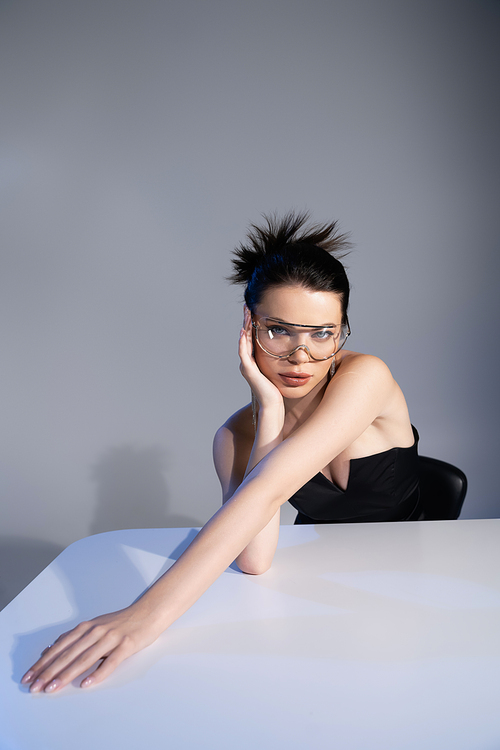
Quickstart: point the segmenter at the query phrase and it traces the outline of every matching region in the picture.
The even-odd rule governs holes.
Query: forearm
[[[280,513],[279,508],[276,513],[261,531],[256,535],[236,558],[236,562],[242,571],[251,574],[259,574],[265,572],[270,566],[277,546],[279,534]],[[256,434],[252,450],[245,473],[245,478],[259,462],[283,440],[284,408],[282,403],[271,409],[260,408],[258,418]]]
[[[243,484],[228,502],[211,518],[188,548],[174,564],[133,606],[155,621],[158,632],[162,632],[191,606],[222,573],[248,544],[269,522],[275,516],[281,501],[278,497],[272,497],[264,491],[261,478],[253,478]]]
[[[283,402],[271,408],[260,408],[258,416],[255,438],[245,473],[245,478],[258,463],[272,450],[283,441],[283,430],[285,414]]]

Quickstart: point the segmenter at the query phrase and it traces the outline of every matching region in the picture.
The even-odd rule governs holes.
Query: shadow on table
[[[404,555],[394,549],[393,531],[389,525],[380,529],[379,543],[366,550],[355,544],[356,528],[345,528],[338,536],[332,528],[315,526],[306,540],[279,548],[273,568],[262,576],[236,576],[225,582],[229,594],[221,600],[222,611],[203,600],[150,647],[120,666],[119,684],[137,679],[164,657],[200,654],[286,657],[400,662],[457,656],[483,656],[483,649],[492,649],[489,640],[484,647],[474,635],[487,622],[489,628],[500,628],[500,592],[479,581],[468,580],[460,572],[459,562],[464,555],[463,549],[442,558],[430,573],[422,563],[426,551],[415,525],[404,533]],[[18,635],[12,652],[13,678],[16,683],[46,645],[81,620],[126,606],[145,589],[145,583],[166,570],[196,536],[197,529],[181,530],[166,561],[165,538],[160,529],[145,530],[142,540],[138,532],[116,532],[116,544],[112,543],[114,534],[98,535],[85,540],[87,564],[84,568],[77,542],[60,555],[64,567],[51,566],[62,589],[64,607],[68,601],[73,613],[67,621]],[[102,545],[106,545],[106,566],[102,566]],[[114,689],[113,679],[105,681],[104,688]],[[447,633],[446,639],[432,637],[432,633]],[[304,630],[315,637],[304,639]],[[55,608],[62,611],[60,598]],[[57,599],[53,584],[50,592]]]
[[[39,657],[41,651],[63,633],[75,627],[78,623],[103,613],[122,609],[140,596],[151,581],[163,574],[191,543],[198,533],[198,528],[178,529],[178,539],[170,552],[165,549],[164,529],[145,529],[141,538],[141,530],[123,530],[94,535],[71,545],[65,549],[47,572],[50,577],[45,585],[57,612],[67,611],[71,613],[67,619],[23,633],[18,633],[11,652],[13,681],[18,684],[23,674]],[[186,648],[195,652],[200,648],[199,639],[212,628],[205,625],[181,631],[169,631],[167,638],[161,638],[127,669],[132,679],[156,662],[168,643],[179,653],[185,653]],[[244,576],[233,562],[227,572],[260,587],[256,576]],[[279,589],[279,577],[274,576],[274,588]],[[238,633],[234,625],[228,625],[234,631],[228,642]],[[45,617],[45,602],[40,602],[40,608]],[[85,544],[85,556],[83,565],[81,547]],[[14,606],[23,606],[22,595]],[[73,684],[79,685],[83,677],[79,677]],[[19,685],[19,690],[27,692],[27,688]],[[309,543],[299,547],[311,547]],[[102,563],[105,549],[105,565]],[[285,587],[290,584],[283,581]]]
[[[124,530],[95,535],[74,543],[64,550],[46,573],[49,577],[48,582],[47,596],[53,598],[55,610],[60,605],[62,596],[66,610],[72,611],[66,620],[28,632],[16,634],[16,640],[11,653],[13,682],[18,683],[24,673],[39,657],[42,650],[64,632],[70,630],[80,622],[104,613],[119,610],[136,601],[154,579],[162,575],[189,545],[198,533],[198,529],[186,529],[179,529],[180,540],[172,551],[165,550],[164,529],[148,529],[144,531],[147,544],[135,543],[142,530]],[[150,553],[154,568],[145,569],[136,563],[132,552],[145,551]],[[85,545],[85,564],[82,564],[81,544]],[[13,606],[23,607],[22,594]],[[102,566],[103,554],[103,545],[106,551],[106,564]],[[40,602],[39,610],[44,611],[45,602]],[[61,550],[53,549],[54,556]],[[21,691],[27,691],[26,687],[20,686]],[[80,684],[81,677],[74,684]]]
[[[190,529],[187,535],[175,548],[168,556],[170,560],[176,561],[183,553],[191,543],[196,537],[200,530],[194,528]],[[237,573],[240,575],[243,575],[241,571],[234,561],[227,569]]]

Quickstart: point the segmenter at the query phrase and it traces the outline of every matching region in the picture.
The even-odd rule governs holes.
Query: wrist
[[[258,415],[260,419],[271,420],[280,420],[284,421],[285,415],[285,410],[283,400],[281,402],[271,403],[267,403],[263,405],[258,404],[257,411]]]
[[[264,433],[271,437],[275,438],[281,435],[285,421],[285,406],[282,400],[280,404],[267,404],[264,406],[259,406],[255,415],[255,426],[259,433]]]
[[[163,576],[150,586],[142,595],[139,599],[129,606],[128,610],[133,619],[144,622],[152,633],[157,637],[163,632],[176,620],[178,616],[173,610],[167,579],[168,570]]]

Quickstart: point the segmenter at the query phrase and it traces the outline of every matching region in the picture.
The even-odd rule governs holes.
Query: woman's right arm
[[[261,414],[252,452],[245,471],[244,460],[242,466],[241,457],[238,453],[238,440],[229,426],[223,425],[217,432],[214,439],[213,453],[215,466],[222,488],[224,505],[231,498],[245,477],[257,463],[282,440],[278,437],[273,440],[265,440],[267,425]],[[251,574],[260,574],[269,569],[277,546],[279,531],[280,513],[279,508],[274,516],[264,528],[257,534],[237,557],[235,561],[243,572]],[[269,431],[273,428],[272,419],[269,419]],[[282,431],[275,430],[275,435]]]
[[[223,503],[230,499],[241,483],[256,465],[283,440],[284,410],[283,398],[277,388],[264,377],[256,365],[252,352],[252,334],[250,314],[245,307],[244,327],[241,331],[239,344],[240,370],[252,389],[259,405],[258,418],[251,452],[247,462],[245,452],[233,429],[225,423],[217,432],[214,439],[213,453],[215,467],[221,484],[223,495]],[[236,562],[242,571],[251,574],[259,574],[268,570],[272,562],[278,541],[280,514],[279,509],[269,523],[254,538],[238,556]]]

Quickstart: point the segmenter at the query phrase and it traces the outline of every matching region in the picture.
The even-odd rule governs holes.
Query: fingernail
[[[93,678],[89,676],[82,681],[81,686],[83,688],[85,688],[89,686],[94,682],[94,678]]]
[[[33,670],[29,670],[22,678],[21,680],[21,684],[25,684],[31,681],[34,675],[34,671]]]
[[[32,685],[31,684],[30,691],[35,693],[40,691],[42,687],[42,683],[41,680],[37,679]]]
[[[52,692],[56,690],[61,684],[60,680],[55,679],[57,680],[53,680],[45,689],[45,692]]]

